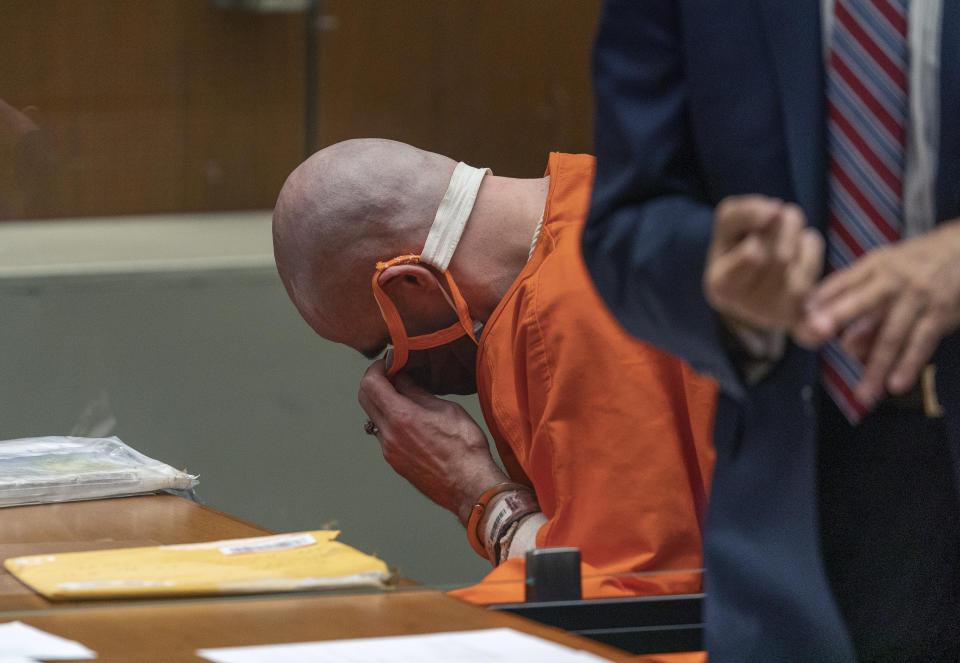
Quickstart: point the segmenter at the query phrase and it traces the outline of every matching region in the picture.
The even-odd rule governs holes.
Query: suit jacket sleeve
[[[702,182],[687,118],[682,38],[679,27],[678,4],[673,0],[610,0],[603,9],[594,55],[594,82],[596,98],[595,146],[598,162],[589,218],[583,238],[584,257],[601,296],[627,330],[636,336],[689,362],[696,370],[716,378],[724,391],[738,398],[743,392],[743,386],[723,346],[719,320],[704,298],[702,287],[704,264],[713,228],[713,208]]]

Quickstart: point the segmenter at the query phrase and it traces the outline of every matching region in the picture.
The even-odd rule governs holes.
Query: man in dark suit
[[[607,2],[595,50],[597,174],[584,245],[586,260],[600,292],[627,329],[718,379],[723,391],[715,425],[716,467],[705,538],[707,643],[712,661],[960,660],[960,526],[958,522],[957,463],[960,453],[960,147],[960,5],[952,2],[891,0],[766,0],[754,3],[729,0],[626,0]]]

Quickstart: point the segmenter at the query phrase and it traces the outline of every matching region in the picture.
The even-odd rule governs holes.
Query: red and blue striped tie
[[[829,223],[827,241],[827,270],[843,269],[869,250],[901,239],[903,224],[903,183],[908,94],[907,0],[835,0],[827,84],[829,179]],[[826,390],[851,422],[856,423],[868,412],[869,406],[856,398],[852,387],[859,382],[863,367],[860,361],[842,351],[837,342],[831,342],[824,348],[822,381]]]

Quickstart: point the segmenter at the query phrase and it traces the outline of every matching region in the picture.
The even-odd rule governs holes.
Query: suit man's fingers
[[[918,378],[923,367],[933,354],[941,338],[941,330],[931,317],[925,315],[914,326],[902,352],[899,360],[887,378],[886,387],[889,392],[898,394],[905,392],[911,388]]]
[[[772,243],[758,234],[754,233],[747,236],[735,247],[726,254],[735,264],[735,269],[739,271],[742,277],[753,280],[759,272],[777,268],[776,264],[772,262]]]
[[[801,251],[801,239],[805,224],[804,216],[800,208],[792,204],[783,205],[779,223],[774,225],[776,229],[773,238],[773,252],[775,259],[784,264],[791,264]]]
[[[820,277],[823,270],[824,261],[825,243],[822,235],[814,228],[804,228],[801,232],[799,243],[799,251],[797,259],[793,264],[800,280],[812,287]]]
[[[780,200],[757,195],[727,197],[719,203],[715,210],[714,242],[721,252],[737,245],[745,234],[767,231],[770,225],[778,221],[783,204]]]
[[[833,272],[827,275],[819,284],[808,299],[807,305],[810,311],[826,308],[834,300],[853,290],[861,288],[865,283],[876,280],[873,266],[861,260],[847,267]]]
[[[888,314],[882,312],[896,304],[897,291],[890,287],[890,282],[878,274],[876,278],[862,279],[856,282],[849,282],[850,287],[837,293],[831,300],[811,310],[808,309],[808,316],[812,319],[827,319],[835,330],[841,330],[863,316],[877,314],[885,318]]]
[[[830,337],[830,330],[821,330],[807,320],[805,314],[805,302],[822,268],[823,250],[823,241],[817,230],[800,228],[796,240],[796,254],[791,262],[786,266],[785,283],[783,291],[783,307],[790,312],[791,318],[790,325],[795,340],[806,347],[815,347],[820,345]]]
[[[808,325],[805,319],[800,319],[790,330],[790,335],[794,342],[802,347],[810,350],[814,350],[820,347],[825,341],[819,333]]]
[[[798,314],[803,321],[799,323],[804,331],[806,347],[818,347],[835,336],[838,331],[831,319],[823,315],[811,315],[810,299],[816,291],[816,283],[823,271],[825,248],[825,242],[820,232],[812,228],[805,228],[801,234],[799,254],[790,269],[789,279],[791,291],[800,294],[802,301],[801,309]]]
[[[708,297],[712,303],[726,302],[738,304],[741,297],[752,290],[752,286],[761,276],[765,266],[766,249],[762,240],[754,235],[749,235],[730,251],[715,258],[712,266],[707,275],[707,283]]]
[[[886,314],[870,350],[861,382],[856,388],[857,397],[866,402],[871,402],[882,396],[889,374],[899,360],[917,319],[921,306],[914,297],[901,297],[895,301]]]
[[[866,363],[883,319],[877,312],[860,318],[844,330],[840,339],[841,348],[848,354],[856,358],[862,363]]]

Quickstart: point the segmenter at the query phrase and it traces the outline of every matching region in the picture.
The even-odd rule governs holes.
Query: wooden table
[[[76,640],[98,652],[98,661],[131,663],[201,661],[194,653],[199,648],[294,642],[508,627],[591,652],[615,661],[631,661],[632,655],[513,615],[471,605],[436,591],[406,588],[363,594],[292,594],[280,596],[118,601],[48,602],[26,588],[4,571],[0,572],[0,622],[19,620],[58,635]],[[0,509],[0,557],[114,547],[184,543],[270,534],[268,530],[176,497],[163,495]]]
[[[175,496],[167,494],[6,508],[0,509],[0,560],[30,554],[198,542],[274,534],[269,530]],[[0,566],[0,612],[69,607],[76,602],[50,602],[24,586]]]
[[[298,596],[292,595],[280,598],[240,598],[115,607],[84,607],[28,613],[15,618],[52,633],[76,640],[98,653],[98,662],[161,662],[202,661],[194,653],[198,648],[296,642],[506,627],[532,634],[617,661],[635,660],[627,653],[509,614],[486,610],[435,591],[419,590],[394,590],[389,592],[359,595]]]

